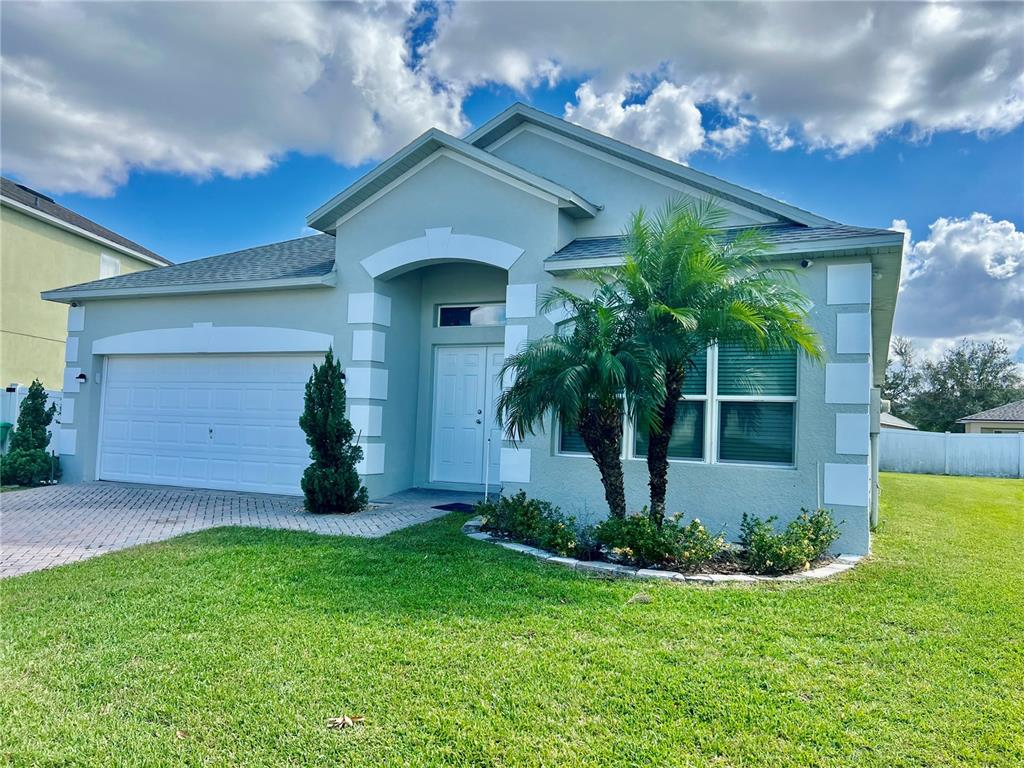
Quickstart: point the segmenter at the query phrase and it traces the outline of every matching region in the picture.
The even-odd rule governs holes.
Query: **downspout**
[[[870,402],[869,455],[870,494],[869,521],[870,528],[873,532],[878,525],[880,485],[879,469],[880,465],[879,450],[880,416],[882,412],[889,412],[889,400],[881,400],[881,392],[879,388],[872,388]]]

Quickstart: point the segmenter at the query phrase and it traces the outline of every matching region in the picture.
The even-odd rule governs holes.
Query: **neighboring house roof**
[[[890,413],[880,413],[880,427],[885,428],[918,431],[918,427]]]
[[[575,217],[593,217],[600,208],[566,187],[512,164],[438,129],[430,129],[306,217],[308,226],[326,232],[333,231],[339,219],[386,188],[410,170],[438,151],[445,151],[474,162],[505,178],[517,181],[556,198],[562,208]]]
[[[753,208],[767,214],[811,226],[821,226],[838,223],[824,217],[669,160],[545,113],[522,103],[516,103],[468,135],[464,141],[485,149],[526,122],[533,124],[643,167],[690,185],[710,194]]]
[[[1024,422],[1024,400],[1020,400],[1012,402],[987,410],[958,419],[956,423],[962,423],[982,421],[1019,421]]]
[[[902,243],[903,233],[882,229],[868,228],[845,225],[830,225],[813,227],[792,223],[780,223],[751,227],[761,231],[774,253],[795,253],[816,252],[826,248],[832,250],[863,246],[868,243],[876,245],[888,245]],[[546,259],[549,264],[555,262],[576,262],[590,260],[614,261],[622,259],[625,243],[624,236],[577,238]],[[723,231],[723,240],[727,241],[738,232],[746,231],[749,227],[736,227]]]
[[[335,239],[332,235],[318,234],[297,239],[255,247],[151,270],[136,272],[48,291],[42,294],[44,299],[67,302],[92,298],[123,298],[158,293],[202,293],[211,290],[250,290],[332,284],[335,254]]]
[[[0,202],[14,209],[69,231],[156,266],[171,265],[170,261],[150,250],[57,203],[51,198],[5,177],[0,177]]]

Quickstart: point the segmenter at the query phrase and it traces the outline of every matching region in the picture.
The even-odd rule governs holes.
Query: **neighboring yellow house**
[[[171,264],[168,260],[56,203],[50,198],[4,177],[0,191],[0,385],[28,384],[37,377],[49,390],[62,390],[68,306],[41,300],[41,291]]]

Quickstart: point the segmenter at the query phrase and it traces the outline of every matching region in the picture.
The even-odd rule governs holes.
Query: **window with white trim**
[[[794,350],[765,353],[724,345],[713,348],[688,371],[673,427],[668,452],[670,460],[685,461],[793,466],[795,458],[795,421],[797,394],[797,354]],[[641,425],[634,425],[632,438],[633,458],[647,458],[647,432]]]
[[[738,346],[721,346],[716,350],[717,364],[717,427],[716,434],[717,458],[719,462],[788,465],[794,464],[795,440],[795,408],[797,388],[797,352],[793,350],[764,353],[746,350]]]
[[[681,399],[677,406],[676,416],[669,444],[668,455],[669,459],[703,461],[705,457],[705,426],[708,403],[708,377],[707,354],[695,362],[686,372]],[[634,431],[634,456],[646,459],[648,436],[646,428],[639,424]]]
[[[479,303],[477,304],[453,305],[439,305],[436,319],[438,327],[496,326],[505,325],[506,321],[506,303]]]
[[[121,265],[117,257],[104,253],[100,253],[99,278],[103,279],[120,275]]]

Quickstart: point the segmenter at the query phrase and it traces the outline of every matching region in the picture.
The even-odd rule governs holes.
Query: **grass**
[[[931,766],[1024,764],[1024,482],[889,474],[873,560],[829,583],[724,588],[595,581],[459,535],[459,514],[375,541],[247,529],[208,531],[0,583],[3,616],[0,681],[0,760],[15,765],[416,765]],[[366,724],[344,732],[326,729],[326,717],[365,714]],[[641,589],[652,601],[628,602]]]

